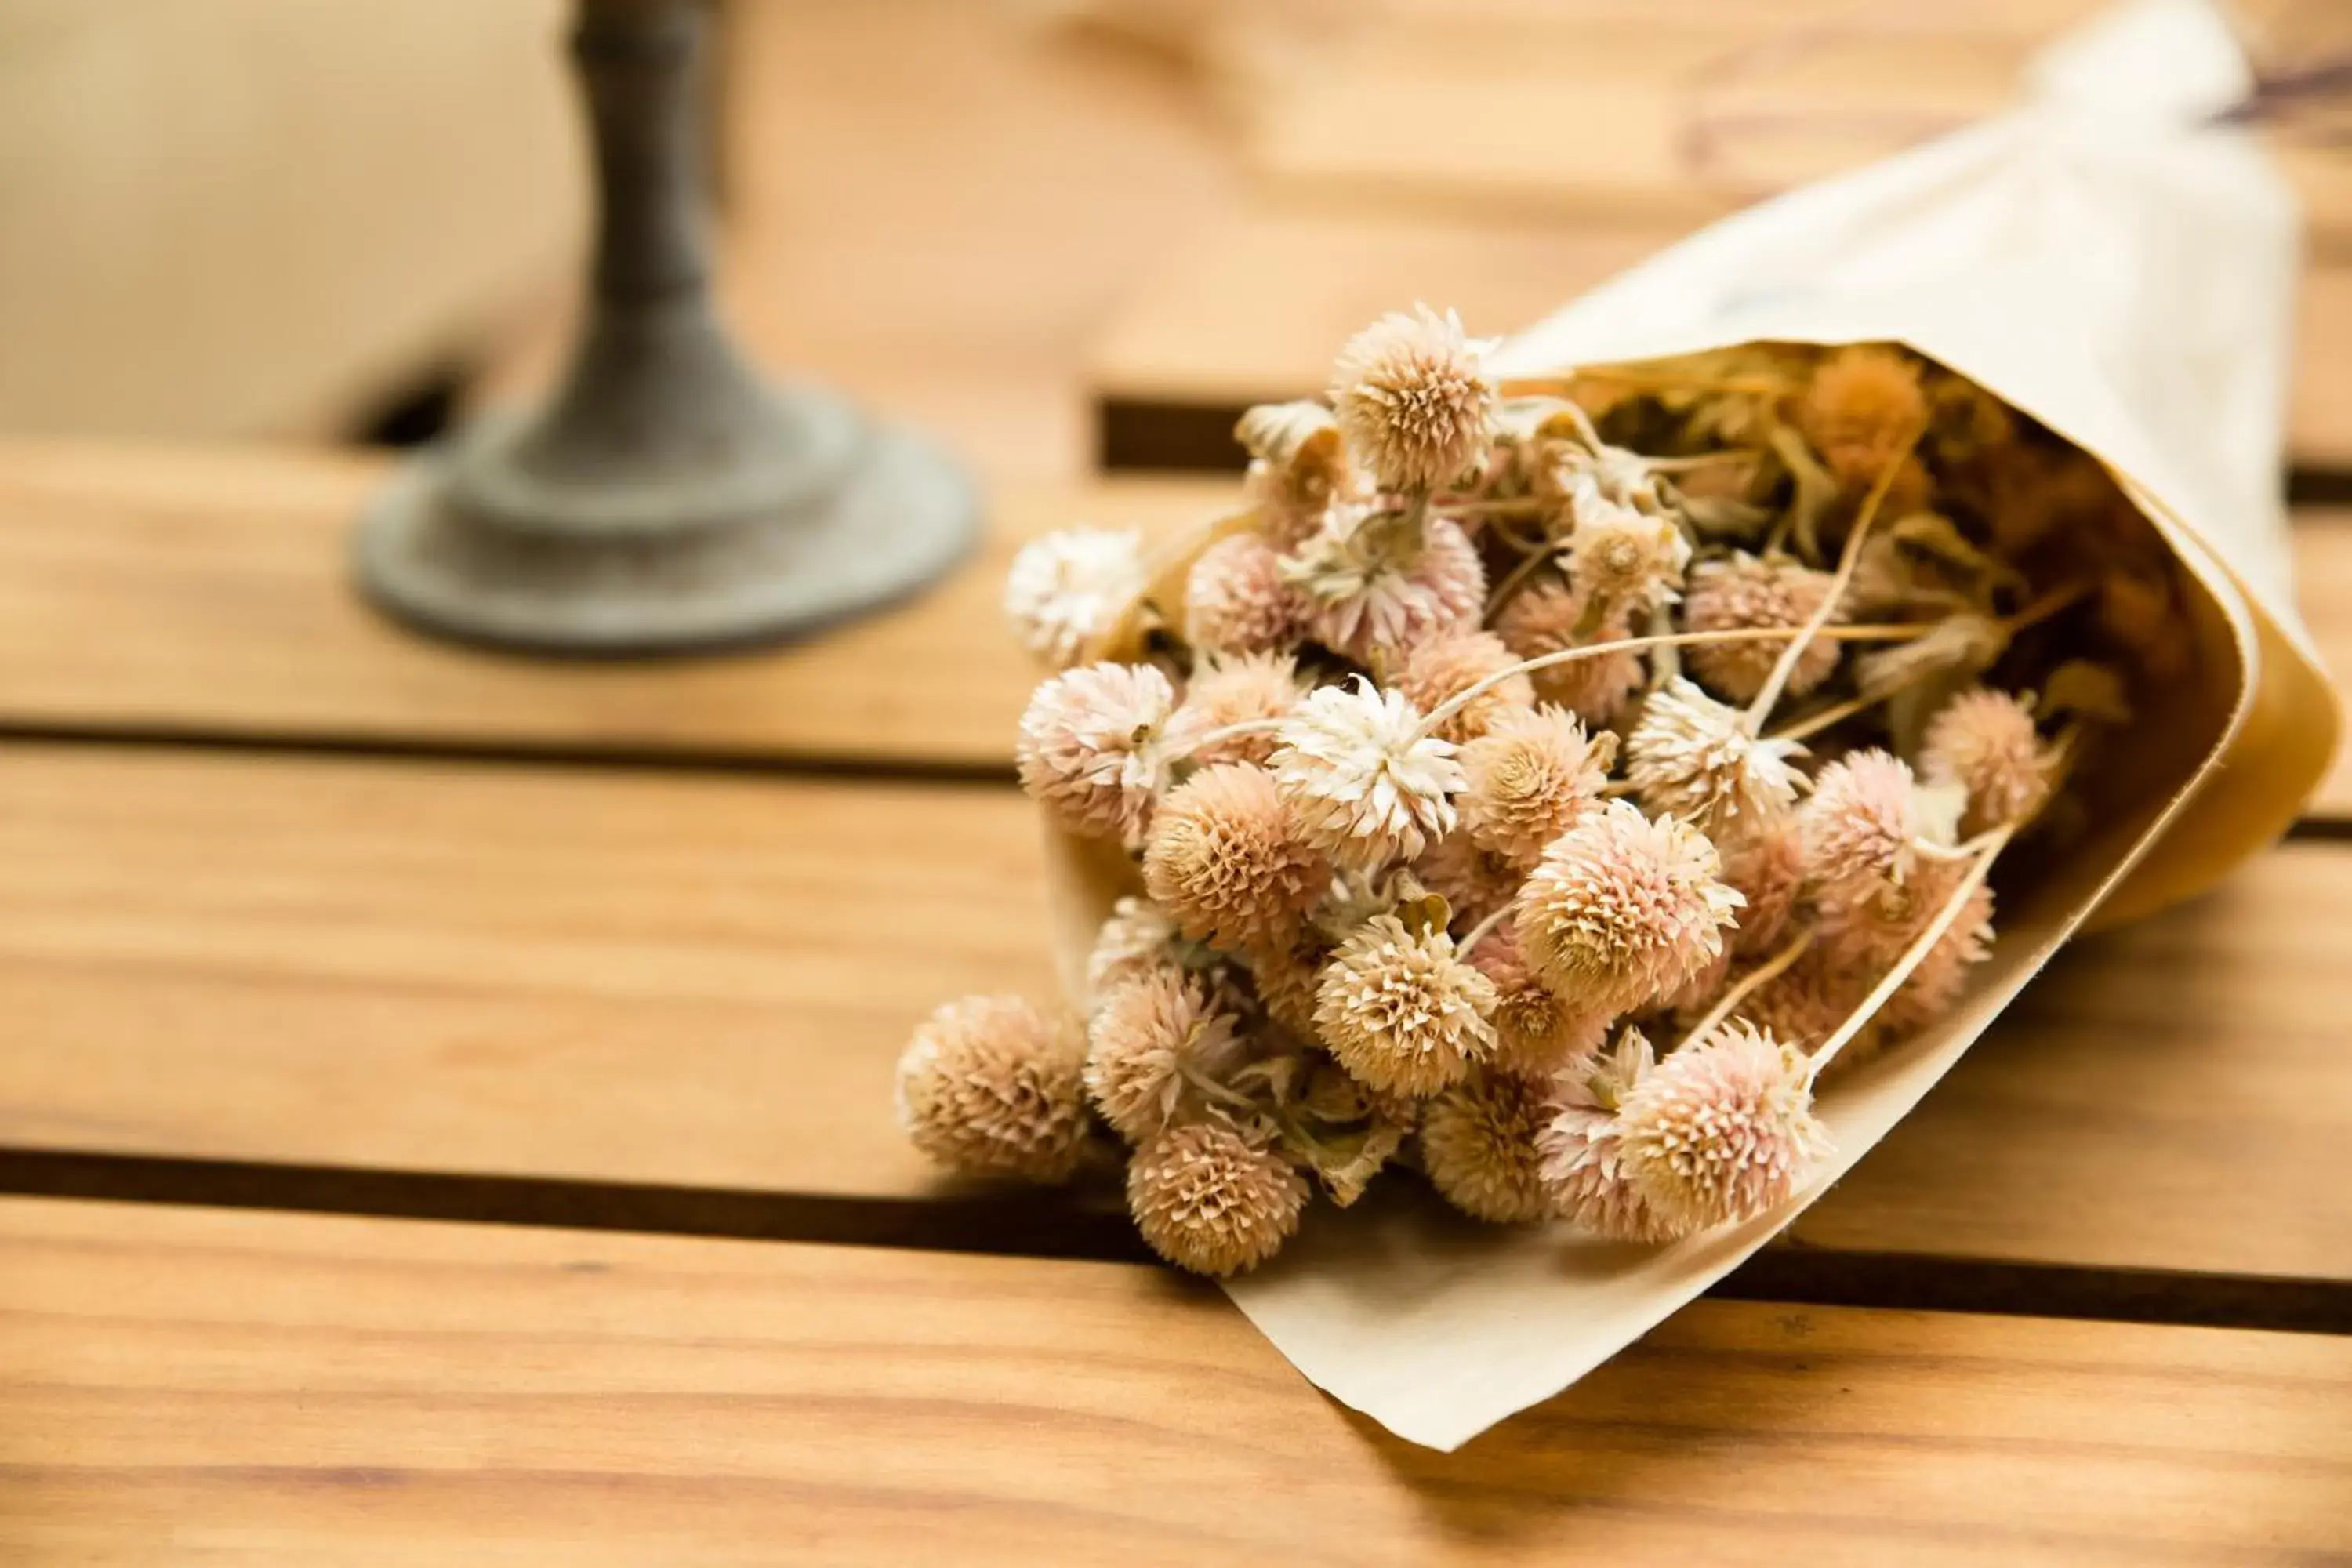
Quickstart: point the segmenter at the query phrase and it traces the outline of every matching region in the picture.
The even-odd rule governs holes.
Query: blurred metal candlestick
[[[701,0],[583,0],[572,51],[591,113],[600,214],[591,312],[563,384],[545,408],[527,417],[491,416],[404,469],[371,504],[355,542],[358,576],[366,594],[389,613],[436,634],[550,654],[622,655],[701,649],[783,637],[883,603],[937,577],[966,551],[976,527],[974,497],[959,471],[931,446],[907,432],[872,425],[820,388],[768,386],[736,352],[711,310],[704,206],[704,88],[709,16]]]

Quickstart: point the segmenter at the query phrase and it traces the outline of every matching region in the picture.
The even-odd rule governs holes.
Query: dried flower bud
[[[1612,1015],[1632,1011],[1673,993],[1716,957],[1741,899],[1717,879],[1721,865],[1715,846],[1695,829],[1669,816],[1652,821],[1626,801],[1617,800],[1586,816],[1549,847],[1518,897],[1516,932],[1528,963],[1558,992],[1578,1008]]]
[[[1419,1135],[1424,1170],[1441,1194],[1467,1215],[1493,1223],[1525,1224],[1547,1217],[1554,1205],[1540,1174],[1537,1141],[1548,1120],[1543,1089],[1508,1073],[1477,1069],[1461,1084],[1436,1096],[1423,1110]]]
[[[1422,639],[1448,631],[1475,628],[1483,613],[1486,592],[1485,570],[1475,547],[1458,525],[1444,518],[1424,519],[1416,529],[1410,514],[1362,506],[1334,507],[1323,526],[1281,563],[1282,578],[1303,594],[1307,603],[1307,626],[1315,640],[1360,664],[1394,668]]]
[[[1433,713],[1441,705],[1488,678],[1501,674],[1517,661],[1508,648],[1493,634],[1472,627],[1434,633],[1412,646],[1396,685],[1422,713]],[[1531,710],[1535,701],[1534,688],[1525,673],[1513,674],[1462,707],[1438,726],[1437,734],[1458,744],[1484,735],[1498,721]]]
[[[1449,483],[1469,468],[1488,444],[1495,390],[1480,366],[1487,343],[1467,339],[1454,312],[1440,316],[1423,304],[1410,313],[1390,312],[1350,340],[1335,363],[1328,396],[1349,445],[1384,489],[1427,493]]]
[[[1574,489],[1576,522],[1565,552],[1569,578],[1580,595],[1622,617],[1677,601],[1692,549],[1682,531],[1671,519],[1606,500],[1589,481]]]
[[[1166,1261],[1191,1271],[1220,1278],[1244,1272],[1272,1258],[1294,1232],[1310,1193],[1305,1180],[1280,1155],[1222,1121],[1213,1119],[1173,1125],[1139,1148],[1129,1164],[1127,1188],[1129,1209],[1145,1241]]]
[[[1741,552],[1727,559],[1705,562],[1693,571],[1684,615],[1685,629],[1692,632],[1803,626],[1818,613],[1832,584],[1832,576],[1783,555],[1758,557]],[[1683,650],[1683,657],[1698,681],[1723,699],[1746,704],[1759,696],[1782,654],[1783,644],[1759,639],[1716,644],[1696,644]],[[1816,637],[1800,654],[1785,689],[1788,696],[1801,696],[1818,687],[1836,668],[1841,646],[1832,639]]]
[[[1160,1132],[1197,1091],[1191,1091],[1186,1069],[1217,1080],[1238,1065],[1244,1052],[1234,1017],[1218,1008],[1205,982],[1178,970],[1162,969],[1115,988],[1104,997],[1089,1024],[1084,1079],[1088,1094],[1106,1121],[1132,1144]]]
[[[1470,962],[1495,984],[1496,1001],[1491,1017],[1496,1034],[1496,1067],[1528,1077],[1547,1076],[1599,1048],[1606,1039],[1611,1015],[1577,1008],[1545,984],[1524,961],[1515,932],[1507,925],[1487,935],[1470,954]]]
[[[1647,809],[1686,818],[1712,836],[1761,831],[1789,815],[1801,780],[1787,761],[1804,749],[1794,742],[1759,738],[1749,730],[1744,714],[1710,698],[1692,681],[1678,676],[1645,700],[1640,721],[1627,740],[1625,777]]]
[[[1199,556],[1187,574],[1184,605],[1184,635],[1196,649],[1212,652],[1261,653],[1294,648],[1306,636],[1310,607],[1305,595],[1282,576],[1280,555],[1272,544],[1255,534],[1242,533],[1218,541]]]
[[[1300,838],[1270,772],[1250,763],[1221,763],[1197,773],[1166,796],[1156,812],[1143,860],[1144,883],[1152,899],[1173,916],[1186,935],[1227,950],[1244,950],[1286,942],[1330,883],[1330,868],[1321,854]]]
[[[1581,721],[1564,709],[1547,707],[1509,714],[1463,748],[1460,758],[1466,785],[1457,803],[1464,831],[1473,842],[1524,872],[1534,866],[1546,846],[1601,802],[1618,745],[1613,733],[1589,736]]]
[[[1967,802],[1958,830],[1970,836],[2034,816],[2048,799],[2053,781],[2052,757],[2039,737],[2033,714],[2024,702],[2010,693],[1979,687],[1954,697],[1928,725],[1921,754],[1922,773],[1930,783],[1954,786],[1965,792]]]
[[[1436,737],[1418,734],[1422,716],[1402,695],[1359,679],[1352,687],[1320,687],[1301,700],[1281,728],[1272,766],[1284,800],[1290,805],[1299,835],[1342,867],[1367,871],[1419,856],[1431,839],[1452,831],[1456,818],[1451,798],[1464,784],[1454,745]]]
[[[1652,1047],[1639,1030],[1628,1027],[1612,1048],[1560,1074],[1554,1081],[1546,1125],[1538,1136],[1541,1173],[1562,1215],[1603,1238],[1652,1244],[1670,1237],[1672,1228],[1633,1182],[1623,1156],[1623,1131],[1617,1113],[1625,1098],[1655,1069]]]
[[[1137,532],[1074,529],[1052,532],[1029,542],[1016,552],[1007,575],[1003,600],[1004,611],[1026,649],[1059,669],[1078,662],[1087,643],[1105,630],[1145,585],[1139,536]]]
[[[1294,658],[1286,653],[1223,655],[1204,654],[1165,732],[1169,748],[1199,768],[1234,761],[1263,764],[1270,760],[1276,742],[1271,731],[1235,735],[1202,744],[1202,738],[1234,726],[1286,717],[1302,694]]]
[[[942,1005],[918,1026],[897,1068],[898,1118],[913,1144],[928,1157],[958,1173],[1053,1183],[1067,1178],[1080,1157],[1087,1130],[1083,1078],[1084,1039],[1075,1026],[1055,1026],[1024,999],[1013,996],[970,996]]]
[[[1442,931],[1413,931],[1393,916],[1382,915],[1369,921],[1338,948],[1318,985],[1316,1017],[1321,1037],[1339,1063],[1359,1080],[1375,1089],[1416,1096],[1432,1093],[1460,1081],[1471,1066],[1492,1054],[1496,1037],[1488,1018],[1496,1000],[1492,983],[1456,954],[1453,939]]]
[[[1798,426],[1832,472],[1852,489],[1866,489],[1925,429],[1927,410],[1916,363],[1898,351],[1874,345],[1853,345],[1837,350],[1817,367],[1798,410]]]
[[[1622,1161],[1634,1184],[1654,1210],[1679,1235],[1762,1215],[1788,1199],[1832,1146],[1827,1131],[1813,1114],[1806,1059],[1800,1051],[1736,1020],[1671,1054],[1625,1095],[1620,1112]]]
[[[1572,647],[1620,640],[1631,637],[1630,624],[1621,618],[1588,616],[1584,597],[1557,582],[1539,584],[1514,596],[1498,614],[1494,629],[1514,654],[1526,660]],[[1636,650],[1618,649],[1530,672],[1538,698],[1568,710],[1591,723],[1606,724],[1617,717],[1646,679],[1642,657]]]
[[[1149,666],[1102,663],[1073,668],[1039,686],[1022,719],[1015,756],[1022,784],[1062,828],[1084,837],[1118,838],[1130,846],[1139,844],[1159,780],[1156,742],[1174,707],[1174,692],[1164,674]]]

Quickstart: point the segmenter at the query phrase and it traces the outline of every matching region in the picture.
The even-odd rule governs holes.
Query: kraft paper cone
[[[1410,1440],[1445,1450],[1568,1385],[1701,1292],[1788,1225],[1912,1109],[2067,936],[2090,918],[2121,919],[2200,891],[2284,830],[2333,755],[2337,701],[2293,608],[2278,470],[2296,227],[2291,199],[2255,146],[2237,134],[2191,127],[2245,89],[2246,68],[2216,16],[2192,0],[2157,0],[2110,15],[2040,62],[2037,98],[1995,121],[1742,214],[1662,254],[1503,345],[1489,364],[1504,381],[1757,342],[1899,342],[1976,382],[2104,460],[2171,545],[2187,574],[2197,675],[2101,749],[2097,767],[2120,801],[2099,833],[2034,872],[2030,894],[2005,900],[2000,940],[1951,1017],[1824,1087],[1817,1107],[1838,1148],[1806,1190],[1772,1215],[1664,1247],[1601,1243],[1564,1227],[1484,1227],[1391,1181],[1347,1212],[1318,1205],[1276,1263],[1226,1285],[1238,1306],[1311,1381]],[[1050,837],[1059,945],[1074,997],[1097,927],[1135,874],[1117,848]],[[1181,544],[1161,560],[1163,605],[1190,551]]]

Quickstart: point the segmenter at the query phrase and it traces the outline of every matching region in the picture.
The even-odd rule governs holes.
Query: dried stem
[[[1513,904],[1507,902],[1476,923],[1457,943],[1456,951],[1465,956],[1506,919],[1513,912]]]
[[[1796,380],[1767,376],[1727,376],[1614,366],[1580,367],[1565,376],[1519,378],[1502,382],[1496,391],[1506,398],[1545,395],[1570,397],[1580,381],[1601,381],[1648,390],[1691,390],[1775,396],[1796,393],[1800,384]]]
[[[1677,1048],[1697,1041],[1725,1022],[1748,997],[1792,965],[1814,942],[1815,932],[1809,925],[1781,950],[1734,984],[1698,1023],[1686,1031]]]

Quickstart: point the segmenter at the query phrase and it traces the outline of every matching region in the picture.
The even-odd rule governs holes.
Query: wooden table
[[[341,532],[381,467],[342,457],[0,444],[0,1562],[37,1563],[1194,1562],[2310,1562],[2352,1552],[2352,1187],[2343,1180],[2352,1003],[2352,774],[2332,779],[2303,830],[2203,902],[2070,951],[1916,1114],[1784,1243],[1571,1392],[1444,1457],[1407,1447],[1313,1392],[1212,1290],[1143,1264],[1118,1216],[935,1181],[891,1125],[888,1073],[909,1025],[949,994],[1049,984],[1034,827],[1003,761],[1028,672],[995,624],[995,577],[1023,535],[1079,518],[1160,525],[1215,502],[1223,480],[1126,480],[1002,491],[983,558],[929,599],[801,650],[686,665],[561,668],[416,643],[362,613],[341,581]],[[2338,668],[2352,668],[2352,515],[2312,512],[2298,531],[2308,612]]]

